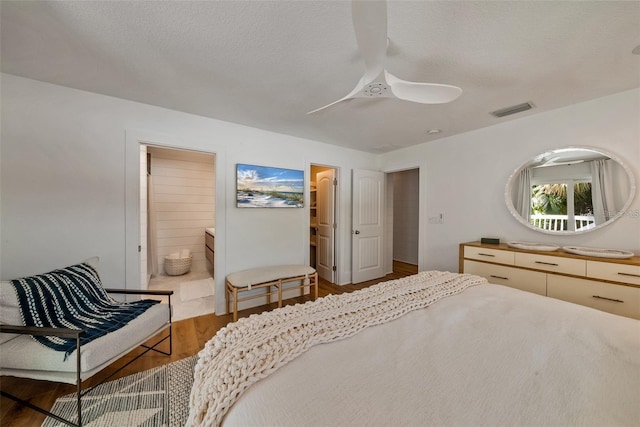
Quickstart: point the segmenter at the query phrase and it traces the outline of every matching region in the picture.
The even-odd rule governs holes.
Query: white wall
[[[600,147],[626,160],[640,185],[640,90],[633,90],[564,108],[507,122],[490,127],[379,156],[133,102],[2,74],[0,169],[1,206],[0,213],[1,244],[0,275],[2,280],[48,271],[98,254],[105,285],[115,287],[139,285],[139,266],[126,260],[136,259],[139,234],[139,142],[216,153],[216,294],[222,295],[225,274],[260,264],[306,262],[309,256],[308,209],[235,209],[235,163],[255,163],[309,171],[311,163],[335,165],[339,176],[338,225],[339,283],[350,282],[351,237],[350,232],[351,168],[393,171],[420,167],[420,269],[457,270],[458,244],[485,236],[528,241],[616,248],[640,252],[640,199],[637,195],[627,215],[604,229],[576,236],[557,237],[531,231],[512,218],[504,205],[504,188],[508,177],[521,163],[548,149],[571,145]],[[444,213],[444,224],[429,224],[426,218]],[[216,312],[224,313],[224,299],[218,298]]]
[[[589,146],[603,149],[625,160],[635,176],[637,190],[640,185],[640,89],[635,89],[560,109],[509,121],[479,130],[442,139],[386,154],[380,157],[380,170],[390,171],[420,166],[420,270],[433,269],[458,271],[458,243],[478,240],[482,237],[497,237],[504,241],[512,240],[623,249],[640,254],[640,196],[636,194],[634,201],[626,215],[603,229],[574,236],[553,236],[533,231],[518,223],[507,210],[504,199],[505,185],[512,172],[524,162],[549,149],[574,145]],[[427,218],[437,216],[444,213],[444,224],[430,224]]]
[[[227,273],[263,264],[280,263],[305,263],[309,256],[309,209],[235,209],[235,163],[252,163],[309,171],[311,162],[337,166],[343,185],[339,186],[338,270],[340,283],[350,282],[350,168],[373,169],[377,156],[312,141],[115,98],[2,74],[2,113],[0,181],[2,197],[1,217],[2,239],[1,278],[4,280],[43,272],[97,255],[101,257],[101,271],[105,285],[113,287],[139,287],[140,273],[136,260],[139,235],[139,142],[216,153],[216,293],[223,296],[223,280]],[[224,313],[224,298],[218,298],[215,312]]]

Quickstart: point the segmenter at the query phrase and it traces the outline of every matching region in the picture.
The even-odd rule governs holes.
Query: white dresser
[[[636,256],[628,259],[618,259],[600,258],[570,254],[561,250],[550,252],[531,251],[512,248],[504,244],[495,245],[471,242],[460,244],[459,271],[486,277],[490,283],[499,284],[587,306],[627,317],[640,319],[640,257]]]

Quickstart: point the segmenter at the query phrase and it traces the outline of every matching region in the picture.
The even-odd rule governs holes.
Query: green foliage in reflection
[[[532,200],[531,207],[532,209],[531,214],[563,215],[567,214],[567,184],[543,184],[532,186]],[[591,189],[591,183],[576,183],[574,186],[574,197],[575,215],[586,215],[593,212]]]

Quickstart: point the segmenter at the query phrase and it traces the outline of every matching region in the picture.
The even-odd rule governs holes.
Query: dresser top
[[[634,256],[630,258],[624,259],[600,257],[589,256],[585,256],[566,252],[561,248],[555,251],[543,251],[527,250],[511,247],[504,243],[496,244],[484,244],[478,241],[473,242],[461,243],[461,246],[470,246],[498,250],[505,250],[513,252],[534,253],[544,255],[588,260],[593,261],[634,265],[640,265],[640,256]]]

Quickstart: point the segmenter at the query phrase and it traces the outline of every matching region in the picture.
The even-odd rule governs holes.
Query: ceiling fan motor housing
[[[373,82],[366,85],[363,89],[363,94],[366,96],[373,97],[382,96],[386,95],[389,90],[389,86],[385,83],[381,82]]]

